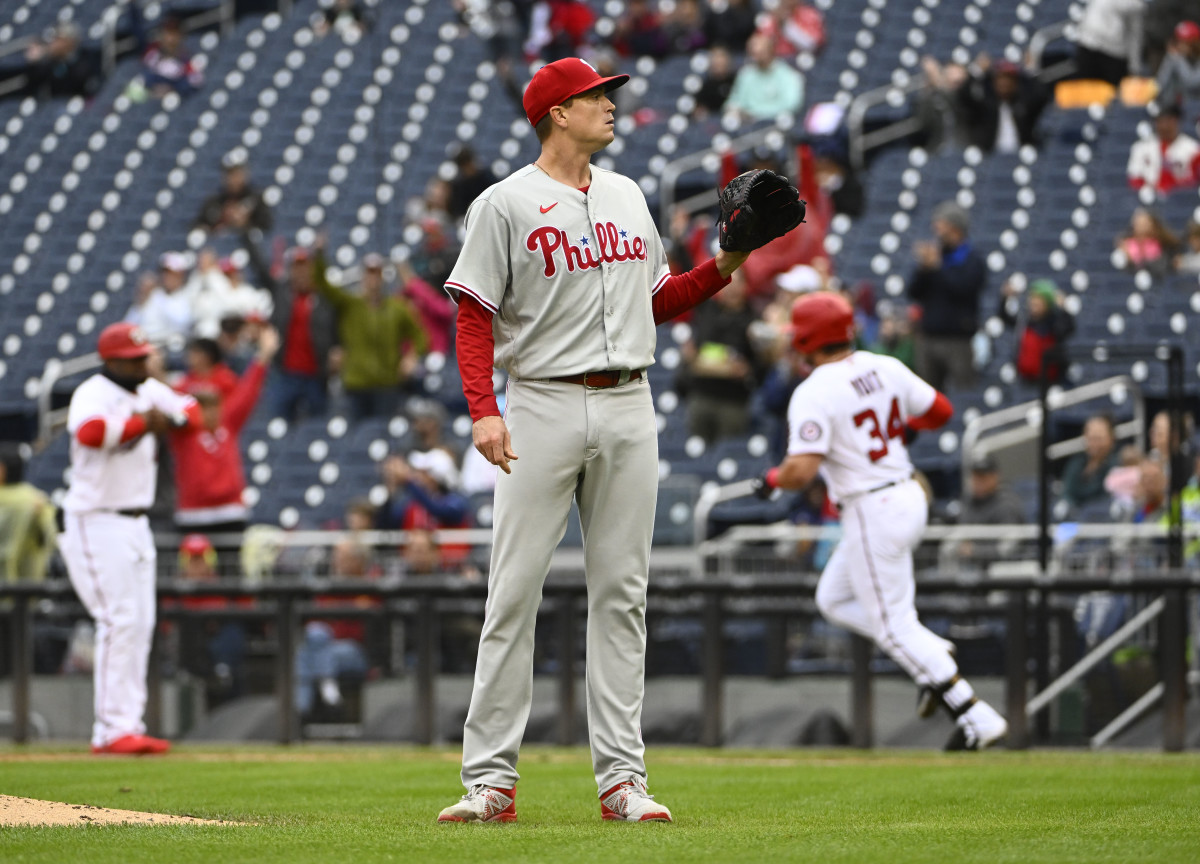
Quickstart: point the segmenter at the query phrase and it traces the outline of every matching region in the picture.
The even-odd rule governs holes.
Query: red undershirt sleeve
[[[456,352],[460,374],[471,417],[475,422],[487,416],[501,416],[494,393],[492,379],[495,345],[492,327],[492,313],[473,297],[461,292],[458,306]]]
[[[953,413],[953,406],[944,394],[938,392],[932,406],[922,416],[909,418],[907,425],[912,429],[921,430],[931,430],[939,428],[949,420]]]
[[[97,449],[104,448],[108,426],[105,419],[101,417],[93,417],[84,422],[76,432],[76,438],[82,445]],[[116,441],[108,445],[113,447],[117,443],[126,443],[143,434],[146,430],[146,424],[144,418],[140,415],[133,415],[125,421],[120,434]]]
[[[720,291],[731,280],[721,275],[713,258],[685,273],[670,276],[652,299],[652,307],[654,319],[656,325],[666,322],[692,308]]]

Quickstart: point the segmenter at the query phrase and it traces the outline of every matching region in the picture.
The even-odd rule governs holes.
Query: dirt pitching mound
[[[0,826],[75,826],[101,824],[189,825],[232,825],[237,823],[220,820],[209,820],[191,816],[178,816],[64,803],[0,795]]]

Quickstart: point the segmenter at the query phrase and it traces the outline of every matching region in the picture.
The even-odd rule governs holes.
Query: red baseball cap
[[[1186,20],[1178,23],[1174,29],[1174,35],[1176,39],[1180,41],[1191,42],[1200,41],[1200,26],[1195,22]]]
[[[587,61],[572,57],[559,60],[542,67],[533,77],[524,93],[523,104],[529,122],[534,126],[546,116],[551,108],[564,102],[572,97],[601,86],[608,92],[626,83],[630,76],[623,74],[604,78]]]
[[[181,554],[195,556],[203,556],[213,551],[214,548],[212,543],[206,535],[195,533],[186,536],[182,542],[179,550]]]
[[[126,322],[111,324],[103,330],[98,338],[97,349],[101,359],[125,359],[147,357],[152,351],[152,346],[144,331],[137,325]]]

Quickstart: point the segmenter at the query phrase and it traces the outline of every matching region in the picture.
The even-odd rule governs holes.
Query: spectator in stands
[[[776,56],[774,41],[768,35],[756,34],[746,45],[749,62],[738,71],[726,108],[737,112],[749,120],[773,120],[784,114],[797,114],[804,104],[804,78],[800,72]]]
[[[1105,81],[1116,87],[1128,74],[1141,74],[1142,27],[1146,4],[1143,0],[1088,0],[1079,26],[1075,59],[1078,77]]]
[[[1140,466],[1145,457],[1136,445],[1129,444],[1118,450],[1117,463],[1108,473],[1104,480],[1105,491],[1111,496],[1115,504],[1123,510],[1131,512],[1137,495],[1141,477]]]
[[[188,260],[183,254],[176,252],[165,252],[160,257],[159,282],[139,307],[135,301],[135,306],[126,317],[127,321],[140,324],[147,337],[154,341],[181,340],[189,336],[194,322],[191,294],[185,288],[188,276]]]
[[[198,615],[183,620],[179,625],[178,661],[181,667],[205,683],[206,704],[210,709],[239,696],[244,685],[247,644],[246,628],[242,622],[218,615],[208,617]],[[178,579],[193,586],[212,585],[220,580],[217,554],[210,539],[205,534],[191,533],[184,537],[178,552]],[[234,605],[227,596],[184,596],[177,601],[179,607],[191,613],[212,612],[229,609]],[[251,600],[236,605],[253,605]]]
[[[427,337],[429,351],[445,355],[449,350],[457,313],[456,307],[444,291],[431,285],[418,275],[407,260],[396,265],[401,284],[399,296],[408,302],[420,318],[421,328]]]
[[[714,47],[719,46],[729,51],[741,52],[757,28],[756,20],[758,13],[756,0],[725,0],[725,3],[711,3],[711,8],[705,22],[705,33],[708,44]]]
[[[763,372],[757,360],[749,335],[750,327],[757,317],[748,305],[746,280],[735,272],[730,283],[715,295],[695,308],[692,317],[692,336],[681,348],[685,366],[677,388],[686,399],[690,434],[699,436],[708,444],[747,433],[749,426],[749,401]]]
[[[967,494],[962,502],[958,521],[960,525],[1011,525],[1024,523],[1026,518],[1024,505],[1020,497],[1002,482],[996,461],[990,454],[980,453],[971,460]],[[1009,541],[987,540],[967,540],[951,543],[945,551],[952,551],[960,563],[984,564],[1008,554],[1015,545]]]
[[[843,149],[832,142],[828,141],[813,145],[817,182],[822,193],[828,197],[834,213],[838,213],[857,218],[863,211],[865,202],[863,186],[849,162],[848,154]]]
[[[937,241],[918,242],[914,248],[917,266],[908,283],[908,296],[921,306],[920,332],[917,347],[918,373],[938,390],[944,391],[948,381],[963,389],[974,385],[972,339],[978,327],[978,303],[987,283],[987,267],[984,259],[968,240],[969,220],[967,212],[952,200],[938,204],[933,213],[932,228]]]
[[[431,529],[468,527],[469,501],[458,491],[459,474],[453,457],[445,450],[433,449],[426,451],[414,450],[406,456],[393,454],[385,459],[381,469],[388,498],[376,513],[376,527],[382,530],[409,530],[417,528]]]
[[[880,322],[876,341],[869,348],[872,352],[894,357],[911,369],[916,369],[916,343],[912,331],[912,324],[908,309],[889,301],[881,301],[877,306],[877,312]]]
[[[1174,255],[1179,246],[1178,238],[1154,211],[1145,207],[1136,207],[1131,217],[1129,230],[1116,240],[1116,246],[1123,254],[1125,263],[1123,269],[1130,271],[1146,270],[1158,279],[1165,276],[1170,270],[1174,262]]]
[[[170,15],[163,22],[159,30],[158,41],[150,45],[142,59],[143,88],[156,98],[161,98],[172,92],[186,97],[203,85],[203,74],[195,65],[185,45],[180,18]]]
[[[273,225],[273,216],[259,189],[250,183],[248,163],[245,153],[239,148],[226,155],[222,161],[223,174],[220,188],[203,202],[193,226],[213,232],[230,232],[243,235],[249,234],[252,242],[261,242],[263,235],[271,230]]]
[[[463,145],[454,153],[453,160],[457,170],[454,178],[450,183],[450,192],[447,210],[452,218],[459,219],[464,217],[471,203],[486,189],[498,181],[488,166],[479,166],[475,150],[468,145]]]
[[[311,251],[302,247],[294,247],[287,253],[288,277],[283,283],[269,277],[266,286],[272,297],[273,307],[271,322],[281,336],[282,344],[267,392],[267,407],[271,415],[293,422],[303,413],[319,416],[325,413],[327,406],[327,382],[330,356],[336,340],[336,320],[333,307],[316,292],[316,277]]]
[[[1182,254],[1175,257],[1174,268],[1177,272],[1193,274],[1200,273],[1200,223],[1191,218],[1186,225],[1186,247]]]
[[[453,452],[443,439],[446,433],[447,413],[446,408],[439,402],[431,398],[415,397],[410,399],[406,407],[406,413],[411,422],[411,426],[417,449],[422,450],[444,449],[448,452]]]
[[[1084,450],[1068,459],[1062,474],[1062,498],[1070,505],[1075,508],[1110,499],[1105,486],[1105,479],[1117,462],[1114,425],[1111,417],[1104,415],[1094,415],[1085,422],[1083,429]]]
[[[1168,492],[1168,474],[1164,462],[1158,458],[1148,457],[1141,462],[1138,489],[1131,520],[1136,524],[1165,522],[1167,518]]]
[[[1168,105],[1179,105],[1186,99],[1200,97],[1200,25],[1193,21],[1181,21],[1176,26],[1157,74],[1157,92],[1156,100],[1160,107]]]
[[[525,43],[524,48],[527,59],[538,58],[550,62],[570,56],[578,56],[581,46],[586,44],[588,34],[596,17],[592,10],[583,0],[540,0],[533,5],[530,17],[529,36]]]
[[[429,284],[440,287],[444,284],[458,255],[459,245],[455,221],[449,212],[451,196],[451,185],[446,181],[436,177],[429,181],[423,197],[410,199],[406,206],[406,215],[410,223],[420,229],[420,239],[412,251],[411,264],[416,273]]]
[[[658,58],[665,56],[671,51],[670,37],[663,25],[662,18],[648,0],[627,0],[624,13],[616,23],[610,44],[624,57],[648,56]]]
[[[18,445],[12,442],[0,442],[0,583],[18,581],[44,581],[49,561],[56,544],[57,530],[55,522],[56,509],[47,496],[31,484],[23,481],[24,461]]]
[[[25,58],[29,65],[26,74],[29,81],[25,92],[37,99],[66,98],[77,96],[89,98],[95,95],[103,81],[97,58],[93,52],[85,51],[81,46],[81,34],[78,26],[71,21],[62,21],[55,28],[48,43],[34,37],[25,50]]]
[[[315,264],[315,276],[319,293],[333,308],[338,318],[339,339],[343,352],[340,374],[350,405],[350,415],[355,420],[371,416],[391,416],[396,410],[400,389],[409,385],[428,346],[428,341],[415,311],[403,298],[384,295],[383,256],[373,253],[364,256],[360,294],[354,294],[333,285],[327,279],[323,247],[318,246]]]
[[[913,97],[913,116],[919,123],[920,129],[915,142],[931,151],[936,151],[948,142],[965,146],[967,137],[962,112],[964,104],[959,94],[970,76],[964,64],[952,62],[942,64],[934,57],[926,55],[921,58],[921,68],[925,78],[925,84]]]
[[[1061,307],[1059,290],[1051,280],[1039,279],[1031,283],[1028,290],[1025,315],[1021,321],[1019,293],[1011,281],[1007,281],[1002,289],[1002,297],[998,313],[1007,326],[1018,329],[1015,364],[1017,373],[1024,381],[1039,383],[1044,361],[1048,380],[1052,382],[1060,381],[1065,370],[1065,364],[1059,350],[1074,331],[1074,317]]]
[[[1181,109],[1176,105],[1165,105],[1154,119],[1155,136],[1137,140],[1131,147],[1127,168],[1128,183],[1135,189],[1149,187],[1165,194],[1182,187],[1194,187],[1200,179],[1200,142],[1180,130]]]
[[[134,298],[124,318],[128,322],[143,326],[148,305],[151,298],[158,286],[158,278],[156,272],[146,271],[139,275],[134,291]]]
[[[963,119],[967,143],[978,147],[985,152],[1016,153],[1022,145],[1038,145],[1037,122],[1052,96],[1051,91],[1035,77],[1026,74],[1019,65],[1006,61],[992,62],[986,54],[981,54],[975,64],[976,73],[969,74],[967,81],[957,92],[961,104],[960,115]]]
[[[371,23],[360,0],[333,0],[335,1],[321,12],[314,26],[314,30],[320,37],[334,32],[346,39],[353,39],[370,31]]]
[[[192,310],[194,331],[199,335],[209,338],[216,338],[222,318],[237,311],[230,281],[223,271],[215,253],[210,247],[201,250],[197,258],[196,266],[183,290],[190,299]]]
[[[198,337],[189,341],[185,349],[185,359],[186,373],[173,385],[176,390],[193,395],[205,390],[214,391],[227,400],[238,386],[238,375],[223,362],[223,358],[219,344],[213,339]]]
[[[199,389],[194,395],[201,408],[203,423],[199,429],[188,428],[172,432],[168,440],[174,468],[177,494],[175,523],[181,530],[214,533],[240,533],[245,529],[249,511],[244,501],[245,483],[239,439],[240,432],[252,413],[262,390],[269,366],[279,346],[279,336],[273,328],[267,328],[261,333],[258,355],[227,397],[218,389]],[[226,569],[237,564],[235,551],[223,563]]]
[[[1182,436],[1178,430],[1172,431],[1172,419],[1169,411],[1163,409],[1155,415],[1150,426],[1148,436],[1148,457],[1161,461],[1167,465],[1172,454],[1172,450],[1180,448],[1184,442],[1191,440],[1194,432],[1194,420],[1190,412],[1183,412],[1182,417]]]
[[[774,40],[776,53],[781,57],[790,57],[797,54],[806,53],[814,56],[820,53],[824,46],[826,38],[823,17],[817,9],[802,0],[778,0],[774,10],[762,18],[758,32]]]
[[[707,46],[707,40],[704,30],[705,13],[699,0],[676,0],[674,9],[664,15],[662,21],[670,52],[677,54],[689,55]]]
[[[700,88],[695,97],[696,102],[694,112],[695,116],[701,118],[711,115],[719,115],[728,100],[734,84],[736,73],[731,54],[728,49],[722,46],[715,46],[709,52],[709,63]]]

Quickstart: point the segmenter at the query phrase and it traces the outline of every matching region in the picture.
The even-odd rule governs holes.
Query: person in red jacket
[[[201,408],[203,422],[198,429],[188,428],[170,436],[169,443],[173,459],[177,497],[175,523],[182,531],[212,534],[245,530],[248,511],[243,498],[245,486],[238,436],[253,410],[261,393],[268,366],[279,347],[279,337],[276,329],[268,327],[260,335],[257,355],[228,397],[213,389],[201,390],[194,395]],[[223,570],[236,563],[236,549],[231,561],[222,555],[221,566]]]

